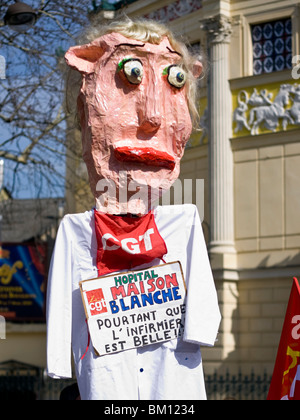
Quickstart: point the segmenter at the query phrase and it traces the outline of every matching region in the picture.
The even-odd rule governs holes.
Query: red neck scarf
[[[161,260],[167,252],[167,248],[163,239],[160,235],[155,222],[154,215],[152,211],[146,215],[141,217],[123,216],[109,215],[94,210],[97,241],[97,265],[99,276],[126,269],[130,270],[134,267],[150,262],[157,258]]]

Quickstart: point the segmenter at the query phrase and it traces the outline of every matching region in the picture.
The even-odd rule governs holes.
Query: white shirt
[[[217,296],[197,208],[193,205],[156,207],[154,211],[156,225],[166,244],[168,252],[164,258],[166,263],[180,260],[187,286],[186,315],[184,337],[177,339],[99,357],[95,355],[91,344],[83,360],[88,341],[88,334],[84,309],[79,288],[79,282],[97,277],[96,253],[97,247],[93,211],[65,216],[60,225],[50,267],[47,297],[47,353],[48,375],[54,378],[68,378],[72,376],[71,359],[71,347],[72,347],[77,379],[82,400],[197,400],[206,398],[200,345],[214,346],[221,318],[217,300]],[[154,260],[152,266],[162,264],[161,260]]]

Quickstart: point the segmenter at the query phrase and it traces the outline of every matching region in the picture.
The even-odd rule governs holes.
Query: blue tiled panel
[[[253,74],[256,75],[264,73],[270,73],[276,71],[280,71],[291,68],[292,60],[292,23],[291,18],[262,23],[251,26],[253,49]]]

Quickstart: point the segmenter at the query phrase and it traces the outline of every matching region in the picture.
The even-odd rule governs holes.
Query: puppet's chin
[[[97,191],[95,196],[96,202],[96,209],[104,213],[113,214],[131,214],[142,215],[146,214],[152,209],[159,204],[159,199],[165,191],[169,190],[172,185],[177,178],[176,174],[180,171],[177,164],[173,172],[171,172],[166,169],[160,169],[157,173],[150,172],[122,171],[117,174],[114,182],[112,179],[108,180],[104,178],[97,183]]]
[[[113,201],[110,196],[109,200],[105,195],[96,198],[96,210],[103,213],[116,215],[121,214],[133,214],[139,216],[145,215],[154,207],[154,203],[148,203],[148,202],[138,198],[134,199],[134,198],[125,203],[124,202],[120,203],[119,201]]]

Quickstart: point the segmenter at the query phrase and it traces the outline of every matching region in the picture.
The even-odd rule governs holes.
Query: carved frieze
[[[157,20],[164,22],[168,22],[172,21],[189,14],[198,10],[202,7],[202,0],[178,0],[166,6],[156,10],[144,16],[146,18]]]
[[[280,85],[273,93],[266,88],[253,88],[251,92],[244,90],[240,90],[237,95],[237,105],[234,110],[233,115],[233,130],[234,136],[238,136],[242,133],[249,132],[253,135],[257,135],[266,130],[274,132],[282,130],[286,130],[291,126],[300,126],[300,85],[286,83]]]

